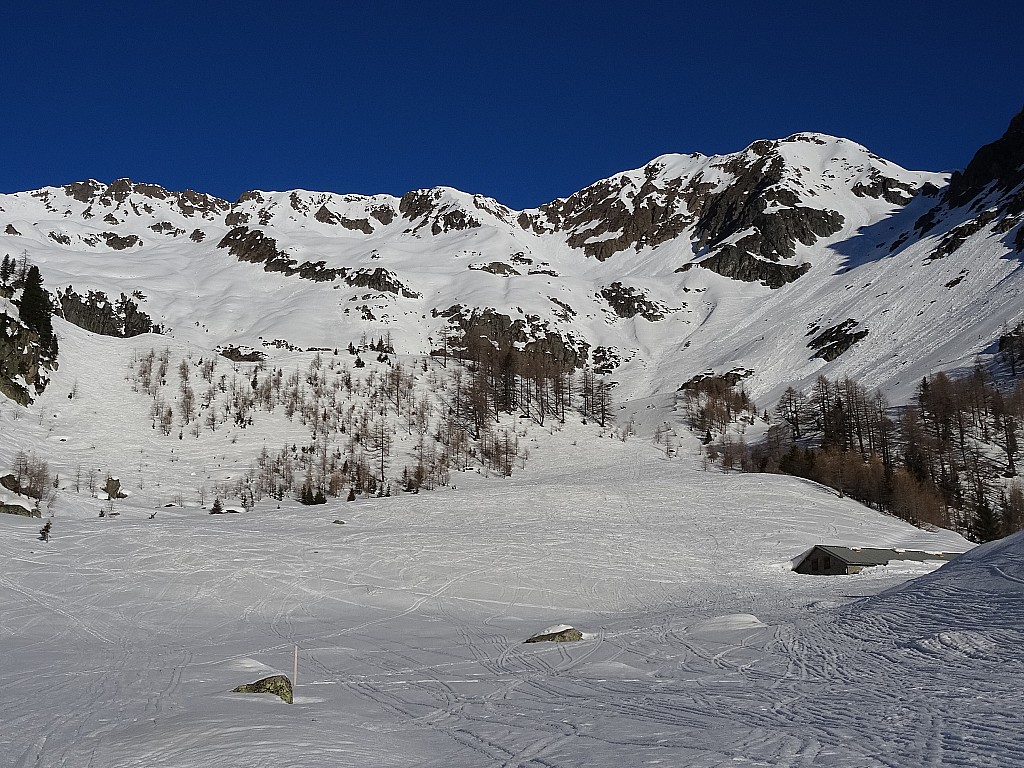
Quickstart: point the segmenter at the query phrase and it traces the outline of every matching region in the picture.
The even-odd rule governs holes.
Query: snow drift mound
[[[933,572],[862,601],[853,610],[864,618],[873,616],[893,625],[915,626],[919,629],[932,628],[936,630],[951,629],[968,631],[973,629],[1018,628],[1024,625],[1024,531],[1011,536],[979,546]]]

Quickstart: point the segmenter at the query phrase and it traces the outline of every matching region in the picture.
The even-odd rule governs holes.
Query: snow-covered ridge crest
[[[930,230],[918,221],[938,201],[946,176],[903,169],[850,140],[814,133],[799,133],[782,139],[758,141],[738,152],[724,155],[666,154],[534,209],[518,212],[491,198],[444,187],[414,190],[402,196],[341,194],[304,190],[247,192],[233,202],[123,179],[107,185],[95,180],[0,197],[0,248],[38,263],[51,291],[136,296],[139,310],[173,335],[199,343],[259,345],[273,338],[306,348],[388,333],[402,352],[431,350],[458,316],[498,316],[587,344],[590,362],[623,382],[622,396],[672,391],[703,370],[753,369],[748,389],[753,396],[776,397],[788,384],[805,384],[819,374],[864,376],[866,385],[905,385],[909,375],[889,361],[910,358],[915,372],[974,358],[1020,310],[1010,294],[985,311],[973,310],[1006,275],[1004,256],[1024,244],[1014,213],[991,220],[990,202],[968,215],[971,204],[941,215]],[[824,360],[807,345],[818,333],[856,326],[858,338],[843,352]],[[953,326],[956,350],[935,351],[920,341],[940,337]],[[992,186],[991,199],[1007,194]]]

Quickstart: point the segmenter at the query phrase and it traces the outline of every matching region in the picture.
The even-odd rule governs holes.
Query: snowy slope
[[[491,308],[512,318],[534,317],[550,330],[593,348],[603,347],[620,365],[614,373],[625,399],[672,391],[698,372],[743,366],[756,372],[749,386],[754,395],[771,399],[784,384],[809,382],[818,372],[869,374],[870,383],[891,386],[912,373],[891,364],[893,348],[916,347],[902,368],[934,366],[971,357],[1015,308],[999,294],[997,321],[978,313],[1008,271],[991,244],[984,244],[982,262],[954,291],[944,287],[972,256],[973,244],[938,267],[922,268],[913,248],[882,259],[884,246],[930,202],[925,197],[900,210],[923,185],[942,183],[941,175],[905,171],[845,139],[798,133],[784,140],[758,142],[733,156],[667,155],[534,210],[517,213],[488,198],[442,188],[411,192],[401,198],[302,192],[248,192],[234,203],[122,180],[108,186],[94,181],[0,197],[0,248],[40,263],[48,288],[144,295],[140,307],[175,338],[210,348],[227,343],[258,347],[277,338],[300,347],[332,347],[360,337],[390,334],[399,352],[422,354],[437,344],[450,307]],[[826,328],[849,318],[868,324],[869,339],[831,365],[813,357],[804,337],[810,327]],[[925,350],[920,333],[933,333],[937,319],[962,331],[945,354]],[[899,295],[901,311],[884,315]]]
[[[42,506],[54,538],[38,541],[40,521],[0,514],[0,672],[6,682],[0,751],[14,766],[350,765],[754,765],[887,766],[1019,764],[1021,537],[985,547],[929,575],[935,564],[894,564],[852,577],[818,578],[793,574],[788,562],[816,543],[960,551],[972,545],[950,532],[918,530],[797,478],[705,472],[672,404],[678,384],[707,369],[749,368],[748,390],[767,407],[784,387],[847,373],[899,400],[929,371],[967,366],[1022,314],[1018,265],[1023,193],[1013,146],[998,143],[976,164],[952,178],[902,170],[845,139],[801,133],[724,156],[668,155],[531,211],[512,211],[494,200],[449,189],[419,190],[399,198],[296,191],[248,193],[234,203],[122,180],[0,196],[0,251],[37,263],[49,288],[130,296],[167,332],[124,339],[97,335],[57,318],[61,365],[29,408],[0,400],[0,470],[6,473],[21,450],[47,462],[57,490]],[[452,373],[422,356],[437,343],[454,305],[495,310],[618,354],[615,425],[603,428],[570,418],[564,427],[503,415],[500,427],[525,449],[510,479],[457,469],[438,491],[309,507],[264,496],[250,513],[209,516],[211,497],[251,474],[262,451],[306,449],[311,427],[279,409],[191,434],[187,423],[161,433],[154,405],[175,399],[181,360],[199,389],[202,361],[219,361],[210,389],[217,404],[258,372],[215,356],[218,346],[247,344],[268,354],[266,370],[333,383],[351,372],[347,343],[389,334],[406,369],[423,370],[415,394]],[[289,673],[296,644],[301,663],[297,705],[227,692],[270,671]],[[816,359],[807,341],[851,319],[869,334],[833,360]],[[166,349],[171,371],[151,400],[136,381],[139,358]],[[586,633],[578,645],[522,646],[525,637],[563,623]],[[368,401],[366,382],[390,369],[370,358],[338,410]],[[396,444],[392,475],[413,455],[415,436],[390,414]],[[129,497],[110,503],[84,486],[117,475]],[[649,444],[656,426],[676,431],[677,460]]]
[[[981,615],[943,625],[953,597],[912,591],[935,612],[924,635],[918,625],[890,627],[885,636],[852,643],[845,625],[850,611],[892,618],[894,610],[860,599],[935,566],[916,564],[843,578],[802,577],[788,570],[788,558],[821,540],[951,550],[968,544],[952,534],[924,532],[789,477],[708,474],[686,459],[672,462],[639,441],[588,440],[585,428],[575,427],[538,446],[527,471],[504,481],[465,475],[452,490],[317,509],[263,504],[247,515],[212,517],[197,509],[149,511],[125,503],[118,519],[59,514],[49,545],[33,540],[37,521],[0,520],[6,727],[0,740],[13,765],[224,766],[300,761],[305,765],[415,766],[733,764],[845,766],[963,764],[968,741],[984,728],[985,743],[969,747],[979,765],[1008,765],[1019,757],[1015,726],[960,698],[956,687],[969,676],[1002,691],[1005,705],[1019,688],[1019,667],[995,667],[984,653],[952,655],[895,732],[889,719],[900,707],[892,692],[922,685],[917,666],[904,667],[903,657],[941,631],[990,638],[990,623]],[[297,704],[227,692],[271,672],[291,673],[293,646],[300,646]],[[532,633],[563,622],[583,630],[583,642],[559,646],[521,644]],[[857,703],[822,694],[838,684],[857,686]],[[972,590],[985,591],[987,559],[979,558]],[[1000,627],[999,640],[1019,642],[1019,624]],[[867,673],[887,686],[856,684]]]

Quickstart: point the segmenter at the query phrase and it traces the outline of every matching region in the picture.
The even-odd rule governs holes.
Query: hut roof
[[[922,562],[935,560],[948,561],[958,556],[960,552],[930,552],[890,548],[850,547],[818,544],[816,548],[848,564],[867,566],[887,564],[891,561],[905,560]]]

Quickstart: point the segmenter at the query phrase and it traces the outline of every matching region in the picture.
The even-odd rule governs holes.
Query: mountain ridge
[[[333,346],[365,333],[393,338],[399,352],[426,352],[473,313],[495,313],[572,343],[580,358],[616,377],[625,398],[670,392],[700,371],[743,367],[755,372],[747,383],[757,397],[772,399],[789,383],[805,383],[818,374],[859,373],[872,384],[897,389],[906,382],[898,368],[931,369],[941,364],[961,365],[997,337],[999,324],[1017,319],[1022,309],[1004,296],[996,302],[1001,316],[995,325],[972,309],[972,321],[949,318],[965,347],[968,325],[983,343],[943,356],[911,350],[909,363],[893,370],[879,354],[938,330],[935,306],[957,293],[970,305],[1013,276],[999,262],[1024,245],[1013,175],[1015,120],[1005,138],[988,145],[960,176],[907,171],[849,140],[808,132],[756,143],[727,155],[667,154],[535,208],[518,212],[491,198],[440,186],[394,195],[354,195],[302,190],[245,192],[234,203],[193,191],[170,192],[159,185],[120,179],[106,185],[92,180],[0,197],[0,246],[39,263],[49,287],[66,295],[145,296],[134,309],[170,334],[199,343],[265,345],[275,340],[302,347]],[[852,323],[861,337],[827,360],[801,339]],[[968,189],[1004,201],[968,217],[953,206]],[[1002,180],[987,191],[978,187],[981,168]],[[194,302],[226,308],[208,318]],[[850,271],[864,274],[857,287],[846,285]],[[896,304],[878,300],[895,292],[905,297]],[[1001,245],[983,241],[1001,227]],[[865,290],[889,280],[880,294]],[[890,336],[879,349],[879,329]]]

